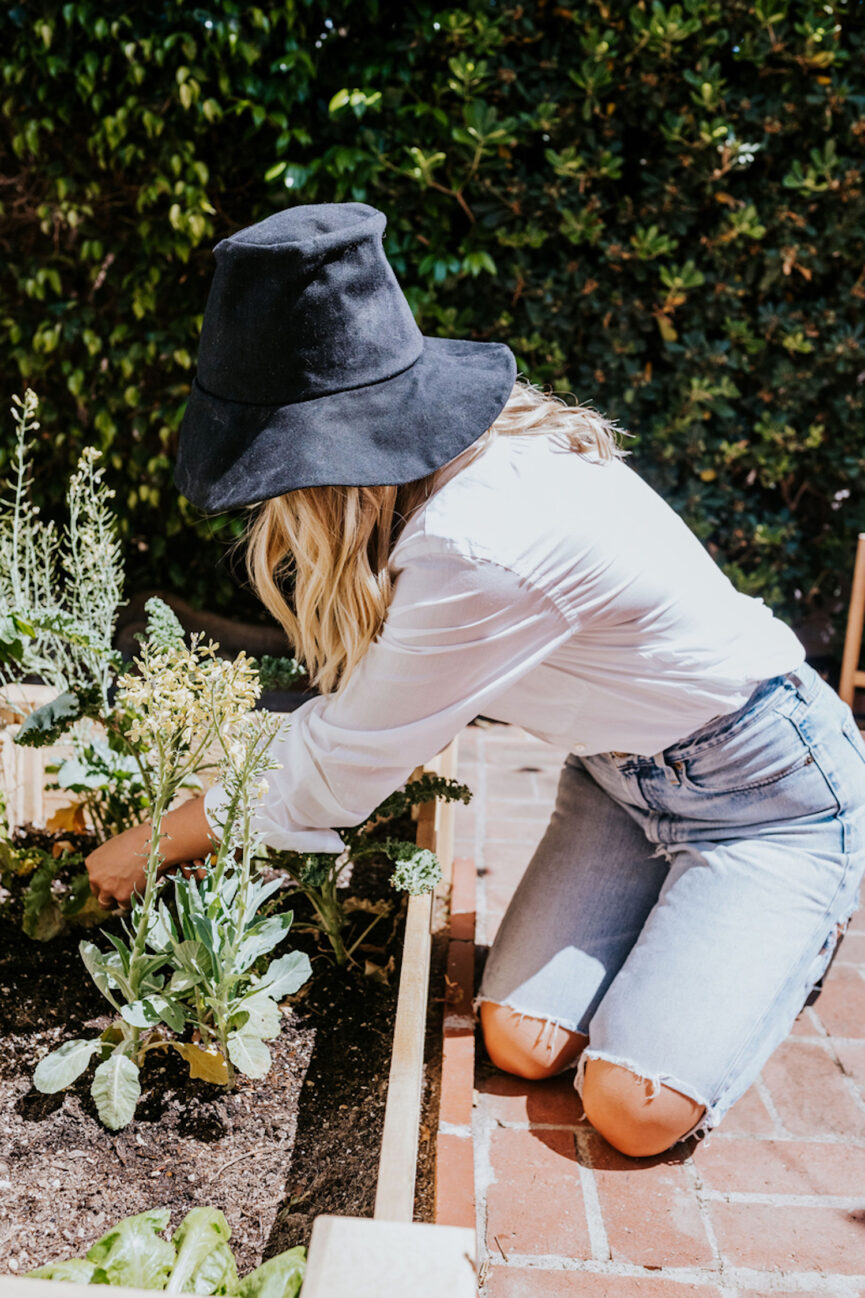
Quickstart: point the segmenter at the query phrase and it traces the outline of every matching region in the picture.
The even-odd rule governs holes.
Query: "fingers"
[[[189,879],[193,876],[200,881],[206,877],[206,871],[203,858],[198,858],[193,861],[181,864],[179,867],[184,878]]]

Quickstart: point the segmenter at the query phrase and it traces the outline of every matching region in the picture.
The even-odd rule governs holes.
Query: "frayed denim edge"
[[[530,1010],[521,1010],[517,1007],[484,994],[478,993],[472,998],[471,1007],[477,1018],[480,1005],[484,1003],[491,1003],[503,1006],[518,1015],[518,1022],[527,1017],[538,1020],[544,1024],[540,1037],[540,1044],[544,1046],[546,1038],[551,1038],[554,1027],[559,1027],[565,1030],[587,1035],[584,1031],[574,1024],[572,1020],[566,1020],[540,1013],[534,1013]],[[573,1069],[576,1065],[572,1063],[565,1066],[553,1075],[557,1076]]]
[[[694,1125],[673,1143],[677,1144],[694,1136],[708,1147],[710,1131],[718,1125],[723,1115],[718,1104],[710,1105],[703,1096],[671,1074],[645,1074],[634,1061],[586,1046],[579,1057],[573,1085],[582,1103],[582,1090],[587,1059],[600,1059],[627,1070],[633,1074],[635,1082],[648,1082],[650,1087],[649,1099],[659,1095],[662,1084],[670,1087],[703,1107],[706,1111]]]

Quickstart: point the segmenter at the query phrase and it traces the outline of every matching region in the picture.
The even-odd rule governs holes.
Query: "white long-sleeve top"
[[[759,681],[802,665],[806,651],[792,630],[759,599],[739,592],[672,508],[622,459],[604,461],[566,449],[545,434],[496,437],[473,462],[465,452],[449,465],[442,484],[409,521],[391,554],[395,588],[386,621],[340,696],[325,695],[309,700],[291,715],[290,727],[271,750],[281,767],[268,773],[269,788],[256,813],[256,827],[272,847],[309,851],[341,851],[337,828],[357,824],[478,714],[516,724],[560,748],[585,755],[609,750],[654,756],[717,715],[739,709]],[[225,791],[218,783],[205,794],[205,815],[218,836]]]

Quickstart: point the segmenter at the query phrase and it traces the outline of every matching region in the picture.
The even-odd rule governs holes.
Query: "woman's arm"
[[[91,890],[103,906],[110,907],[115,903],[127,905],[134,891],[143,893],[145,884],[145,870],[153,824],[145,821],[108,840],[87,856],[85,864],[90,878]],[[161,823],[162,833],[161,847],[164,857],[160,872],[187,863],[200,863],[216,841],[204,812],[204,798],[198,797],[187,801],[164,815]]]
[[[272,847],[306,851],[339,851],[342,843],[333,827],[357,825],[419,765],[432,757],[471,720],[573,634],[573,628],[547,594],[517,574],[489,559],[467,557],[438,539],[426,537],[398,575],[393,598],[381,635],[368,649],[342,694],[313,698],[292,714],[289,727],[270,749],[282,768],[268,772],[268,792],[256,810],[255,826]],[[205,796],[205,811],[217,835],[224,793],[218,784]]]
[[[289,727],[269,750],[281,767],[267,772],[268,792],[255,811],[255,827],[271,847],[313,852],[340,852],[344,843],[334,827],[359,824],[421,764],[437,754],[461,729],[572,634],[573,629],[548,595],[498,563],[452,552],[443,541],[430,549],[426,538],[426,550],[401,571],[383,631],[362,659],[342,694],[312,698],[291,715]],[[225,790],[217,783],[205,796],[182,805],[164,816],[166,868],[202,858],[220,836]],[[97,849],[86,859],[93,889],[101,899],[126,903],[134,890],[143,890],[148,824],[125,832]]]

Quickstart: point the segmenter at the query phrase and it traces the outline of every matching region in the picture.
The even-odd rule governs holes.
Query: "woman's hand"
[[[152,834],[152,823],[145,822],[120,833],[103,843],[87,856],[85,863],[90,879],[91,890],[103,907],[129,906],[133,893],[143,894],[146,883],[146,866]],[[204,859],[214,845],[214,839],[203,811],[203,798],[199,797],[187,801],[164,815],[161,824],[160,854],[162,858],[158,873],[180,866],[186,878],[195,870],[197,877],[202,878]]]
[[[151,825],[146,823],[131,828],[107,840],[86,857],[85,864],[90,880],[91,890],[103,908],[111,909],[116,905],[129,906],[133,892],[143,893],[146,882],[146,864],[151,833]]]

